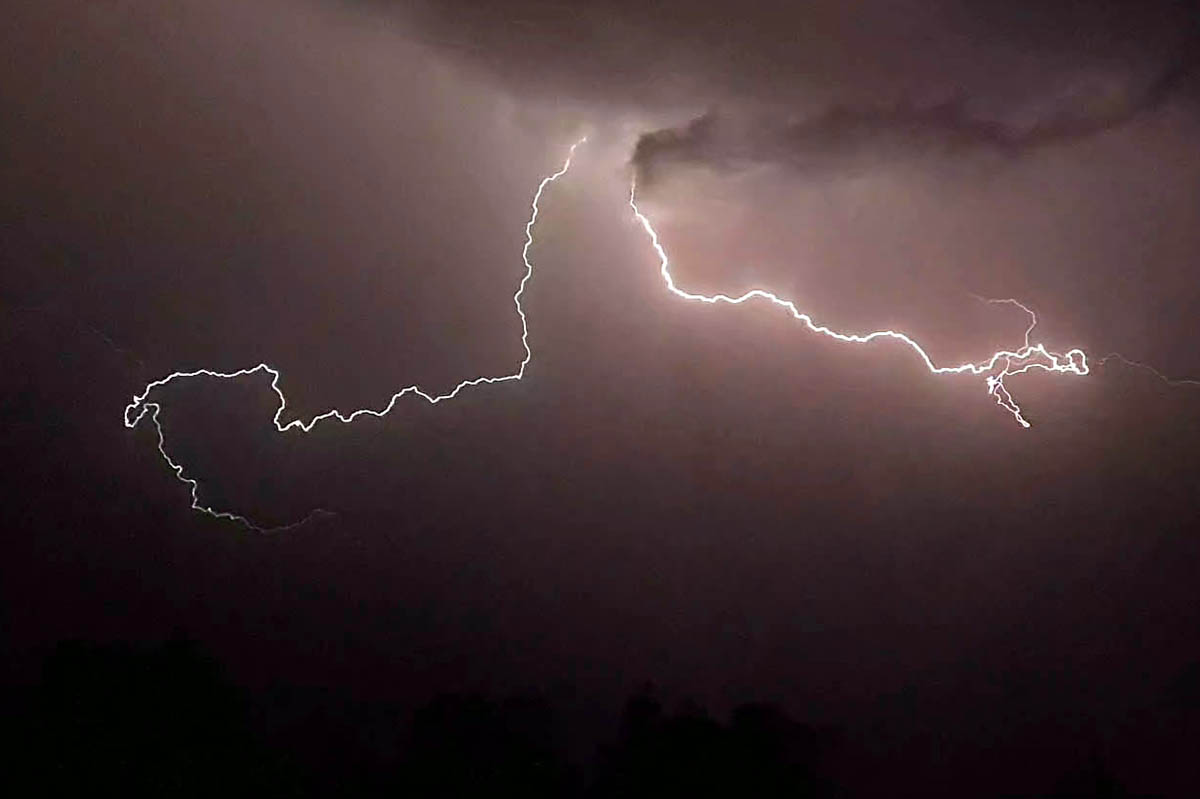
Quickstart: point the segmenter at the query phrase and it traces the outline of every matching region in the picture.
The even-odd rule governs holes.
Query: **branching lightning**
[[[981,361],[938,366],[918,342],[905,333],[888,329],[864,333],[841,332],[817,323],[791,301],[764,289],[753,289],[737,296],[722,294],[704,295],[679,288],[671,272],[670,259],[652,222],[638,207],[636,178],[630,186],[628,204],[647,236],[660,261],[659,271],[667,289],[677,297],[697,303],[739,305],[758,298],[784,310],[811,332],[845,343],[864,344],[885,340],[897,341],[913,351],[931,374],[983,376],[986,392],[1024,428],[1031,426],[1006,386],[1006,379],[1035,370],[1080,376],[1092,372],[1083,349],[1073,348],[1060,353],[1030,339],[1039,321],[1034,311],[1016,299],[978,299],[982,302],[1013,305],[1025,312],[1029,320],[1021,346],[995,352]],[[318,423],[331,418],[347,425],[362,416],[386,417],[404,396],[412,394],[434,405],[453,398],[467,387],[521,380],[531,359],[528,323],[521,301],[534,270],[529,258],[541,198],[548,186],[568,172],[577,148],[587,140],[585,136],[572,145],[561,167],[541,180],[532,198],[521,255],[525,270],[512,299],[521,324],[521,343],[525,354],[514,373],[496,376],[481,376],[463,380],[445,394],[432,394],[413,384],[396,391],[381,409],[363,408],[346,413],[334,408],[305,421],[299,418],[284,422],[288,399],[280,387],[281,371],[265,363],[236,371],[222,372],[205,369],[177,371],[147,384],[124,410],[124,425],[132,429],[148,417],[156,430],[158,452],[179,481],[189,485],[192,509],[216,518],[239,522],[252,530],[265,532],[298,526],[329,511],[317,509],[297,522],[279,527],[261,527],[243,515],[210,507],[199,500],[200,486],[168,452],[160,418],[161,404],[150,399],[154,391],[175,381],[200,377],[230,380],[263,373],[271,376],[270,386],[279,401],[272,420],[278,433],[295,429],[307,433]],[[1112,360],[1150,372],[1169,385],[1200,386],[1200,380],[1171,380],[1152,367],[1113,352],[1097,361],[1098,366]]]
[[[906,334],[888,329],[863,334],[840,332],[814,322],[810,315],[799,310],[794,302],[762,289],[753,289],[735,297],[724,294],[706,295],[695,293],[679,288],[670,272],[670,260],[650,220],[639,208],[636,201],[637,189],[635,178],[631,186],[628,204],[646,232],[660,260],[660,273],[669,291],[686,300],[711,304],[722,303],[738,305],[754,299],[762,299],[785,310],[812,332],[846,343],[864,344],[883,339],[899,341],[914,351],[932,374],[968,374],[985,377],[987,393],[994,398],[999,406],[1009,411],[1021,426],[1027,428],[1031,426],[1005,386],[1005,378],[1036,370],[1085,376],[1090,370],[1085,353],[1081,349],[1073,348],[1063,353],[1052,351],[1043,344],[1030,342],[1030,336],[1037,323],[1036,315],[1026,306],[1013,299],[987,300],[1016,305],[1029,315],[1031,322],[1026,331],[1023,345],[1017,349],[997,351],[984,361],[948,366],[937,366],[920,344]]]
[[[309,433],[317,423],[332,418],[347,424],[364,415],[383,417],[390,413],[402,397],[413,394],[433,404],[454,398],[465,388],[479,385],[521,380],[532,357],[528,341],[528,322],[520,301],[533,272],[529,251],[533,243],[533,230],[539,214],[539,203],[546,188],[568,172],[577,148],[587,140],[585,136],[572,145],[561,167],[540,181],[530,204],[531,212],[525,227],[525,240],[521,254],[525,270],[513,298],[521,329],[521,339],[524,355],[515,373],[497,376],[482,376],[463,380],[445,394],[430,394],[414,384],[396,391],[382,409],[359,409],[346,414],[335,408],[315,416],[306,422],[298,418],[284,423],[283,418],[287,408],[286,397],[279,385],[280,371],[265,363],[232,372],[220,372],[207,369],[174,372],[147,385],[124,410],[124,425],[132,430],[147,416],[157,431],[159,453],[178,479],[190,487],[191,508],[216,518],[240,522],[252,530],[263,532],[283,530],[303,524],[315,516],[330,513],[319,509],[311,512],[301,520],[288,525],[266,528],[259,526],[246,517],[232,512],[219,510],[201,503],[199,496],[199,482],[185,474],[183,465],[175,461],[167,452],[164,433],[159,419],[160,405],[148,399],[154,390],[178,380],[202,377],[233,379],[264,373],[271,375],[271,388],[278,398],[278,404],[272,420],[275,428],[280,433],[295,429]]]

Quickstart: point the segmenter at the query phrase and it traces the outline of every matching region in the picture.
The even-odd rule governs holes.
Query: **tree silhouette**
[[[496,704],[480,695],[441,695],[415,714],[408,756],[402,770],[403,795],[415,797],[457,797],[504,794],[532,799],[575,795],[575,779],[556,743],[552,709],[540,696],[528,694],[514,695]]]
[[[21,754],[11,778],[28,795],[79,795],[109,791],[124,795],[210,796],[237,786],[251,789],[268,781],[268,768],[250,732],[242,697],[223,677],[216,663],[203,655],[185,638],[177,637],[153,649],[71,642],[60,644],[45,662],[41,681],[31,699],[16,748]]]
[[[618,743],[604,753],[595,787],[599,797],[688,797],[723,794],[762,797],[813,797],[825,795],[828,788],[817,772],[826,736],[788,718],[780,709],[768,704],[745,704],[734,710],[729,725],[714,720],[701,707],[688,703],[669,716],[650,690],[632,696],[625,708]]]

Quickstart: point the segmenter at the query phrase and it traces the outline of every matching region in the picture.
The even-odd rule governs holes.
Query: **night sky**
[[[1200,15],[1190,2],[653,2],[233,0],[43,0],[8,10],[0,34],[0,357],[4,429],[0,633],[8,690],[18,704],[61,641],[152,646],[185,634],[255,700],[288,694],[286,719],[321,707],[384,709],[402,719],[438,695],[538,691],[555,707],[569,757],[583,761],[616,731],[624,700],[650,682],[667,708],[688,700],[719,716],[745,701],[772,702],[841,740],[830,766],[845,795],[1045,796],[1070,773],[1100,765],[1133,795],[1196,796],[1200,771],[1200,387],[1100,357],[1115,351],[1172,378],[1200,378]],[[331,510],[294,529],[264,534],[198,513],[157,452],[153,426],[123,427],[122,408],[149,382],[177,370],[277,367],[291,418],[379,405],[403,385],[443,393],[465,378],[512,373],[523,355],[513,302],[532,193],[584,134],[573,167],[543,193],[524,299],[533,358],[522,381],[474,388],[436,407],[409,396],[388,416],[276,434],[269,378],[181,380],[155,393],[170,453],[200,482],[201,501],[272,526]],[[973,376],[931,376],[910,350],[892,341],[854,347],[814,335],[771,305],[709,306],[671,296],[627,200],[632,176],[683,286],[709,294],[767,287],[838,331],[905,330],[940,363],[975,361],[1020,344],[1028,320],[1018,308],[977,298],[1017,298],[1039,315],[1032,340],[1089,354],[1091,375],[1030,373],[1005,382],[1033,427],[1023,430]]]

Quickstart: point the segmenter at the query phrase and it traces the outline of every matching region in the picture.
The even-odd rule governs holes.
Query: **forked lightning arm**
[[[416,385],[407,386],[394,393],[382,409],[359,409],[346,414],[335,408],[316,416],[306,422],[299,418],[285,423],[282,419],[287,407],[286,397],[278,384],[282,373],[266,363],[232,372],[219,372],[206,369],[174,372],[147,385],[124,410],[125,427],[133,428],[148,416],[156,429],[160,454],[179,480],[190,486],[191,508],[217,518],[237,521],[258,532],[282,530],[302,524],[315,515],[329,513],[321,510],[313,511],[300,521],[284,526],[268,528],[260,527],[244,516],[232,512],[216,510],[199,502],[199,481],[187,476],[182,465],[173,460],[166,450],[164,433],[158,417],[161,407],[148,399],[153,391],[176,380],[203,376],[224,379],[233,379],[260,373],[271,374],[271,387],[278,398],[278,405],[273,417],[273,424],[279,433],[295,428],[307,433],[319,422],[332,417],[346,424],[363,415],[382,417],[390,413],[402,397],[411,394],[421,397],[432,405],[453,398],[466,387],[521,380],[532,357],[528,341],[528,326],[521,299],[534,270],[528,256],[533,240],[533,229],[539,215],[539,202],[546,188],[569,171],[575,150],[587,140],[585,136],[571,146],[567,157],[559,169],[541,180],[530,204],[531,212],[525,227],[525,240],[522,250],[522,259],[525,269],[513,298],[521,326],[521,339],[524,355],[515,373],[498,376],[483,376],[464,380],[445,394],[430,394]]]
[[[784,309],[811,331],[842,342],[864,344],[883,339],[892,339],[903,343],[913,350],[932,374],[959,374],[986,375],[987,392],[996,399],[997,404],[1009,411],[1020,425],[1028,429],[1030,425],[1004,385],[1004,378],[1036,369],[1052,372],[1085,375],[1090,372],[1085,353],[1077,347],[1060,354],[1049,350],[1042,344],[1031,344],[1028,337],[1038,322],[1034,313],[1020,302],[1010,299],[984,301],[1014,304],[1030,315],[1031,322],[1026,331],[1024,345],[1016,350],[1000,350],[984,361],[950,366],[937,366],[918,342],[900,331],[884,330],[861,334],[840,332],[814,322],[810,315],[799,310],[794,302],[762,289],[753,289],[735,297],[723,294],[707,295],[693,293],[678,287],[671,273],[669,258],[650,221],[636,203],[636,179],[631,186],[629,204],[636,218],[647,233],[660,261],[660,272],[670,292],[683,299],[711,304],[722,303],[737,305],[753,299],[762,299]]]
[[[982,300],[986,302],[1011,304],[1025,311],[1030,320],[1021,348],[999,351],[982,361],[951,366],[938,366],[915,340],[900,331],[884,330],[862,334],[840,332],[814,322],[810,315],[799,310],[794,302],[762,289],[754,289],[735,297],[723,294],[703,295],[679,288],[671,274],[669,257],[648,217],[637,206],[636,180],[631,186],[628,204],[647,235],[660,261],[660,273],[669,291],[682,299],[711,304],[723,303],[735,305],[759,298],[787,311],[810,331],[844,343],[865,344],[878,340],[896,340],[914,351],[932,375],[965,374],[985,377],[986,390],[998,405],[1010,412],[1021,427],[1031,427],[1005,385],[1005,378],[1035,370],[1083,376],[1091,372],[1085,353],[1076,347],[1061,353],[1029,340],[1038,320],[1032,310],[1014,299]],[[198,481],[184,474],[184,468],[167,453],[164,433],[159,418],[160,404],[149,399],[153,391],[176,380],[203,376],[230,380],[263,372],[271,376],[271,387],[279,400],[272,422],[279,433],[294,429],[309,432],[319,422],[332,418],[346,424],[363,415],[382,417],[391,412],[402,397],[413,394],[433,404],[456,397],[465,387],[521,380],[532,357],[528,341],[528,323],[520,301],[534,270],[529,258],[540,201],[546,188],[569,171],[576,149],[587,140],[583,137],[573,145],[560,168],[540,181],[530,205],[531,212],[525,227],[525,240],[521,255],[525,271],[512,298],[521,324],[521,342],[525,354],[514,373],[498,376],[483,376],[464,380],[445,394],[430,394],[415,384],[396,391],[382,409],[359,409],[346,414],[335,408],[307,420],[282,421],[288,404],[279,383],[281,372],[265,363],[233,372],[219,372],[206,369],[174,372],[148,384],[124,410],[125,427],[134,428],[147,416],[156,429],[159,453],[178,479],[190,487],[191,508],[216,518],[237,521],[256,531],[278,530],[296,526],[325,511],[315,510],[299,521],[283,527],[265,528],[236,513],[215,509],[200,502]],[[1098,361],[1102,364],[1111,359],[1148,370],[1171,385],[1200,385],[1200,380],[1170,380],[1156,370],[1115,353]]]

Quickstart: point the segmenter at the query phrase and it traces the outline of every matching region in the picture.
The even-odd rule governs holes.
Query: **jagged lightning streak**
[[[1024,344],[1016,350],[1000,350],[982,362],[945,366],[937,366],[919,343],[902,332],[885,330],[861,334],[840,332],[814,322],[810,315],[799,310],[794,302],[762,289],[753,289],[735,297],[724,294],[704,295],[679,288],[670,272],[670,260],[650,220],[637,206],[636,175],[629,192],[629,206],[648,236],[660,260],[660,273],[669,292],[686,300],[713,304],[722,303],[738,305],[753,299],[762,299],[787,311],[811,331],[845,343],[865,344],[881,339],[892,339],[903,343],[913,350],[932,374],[968,374],[986,377],[987,394],[995,398],[998,405],[1009,411],[1023,428],[1031,427],[1005,385],[1005,378],[1037,369],[1063,374],[1086,375],[1090,370],[1085,353],[1075,347],[1063,353],[1052,352],[1042,343],[1031,344],[1029,338],[1038,321],[1030,309],[1016,300],[1006,299],[993,301],[1013,304],[1023,309],[1032,319],[1026,331]]]
[[[271,374],[271,388],[278,398],[278,405],[272,420],[277,432],[299,429],[307,434],[319,422],[332,418],[347,424],[364,415],[382,417],[391,412],[402,397],[413,394],[433,404],[454,398],[466,387],[521,380],[532,357],[527,319],[521,304],[522,297],[533,272],[529,251],[533,243],[533,229],[539,214],[539,201],[548,186],[569,171],[576,149],[588,139],[584,136],[572,145],[561,167],[540,181],[530,204],[531,212],[525,227],[525,240],[521,253],[525,271],[513,296],[513,300],[521,325],[521,339],[524,355],[515,373],[497,376],[482,376],[463,380],[445,394],[430,394],[416,385],[407,386],[394,393],[382,409],[359,409],[346,414],[335,408],[315,416],[306,422],[298,418],[285,423],[281,421],[287,408],[286,397],[279,385],[281,372],[265,363],[232,372],[221,372],[205,369],[173,372],[165,377],[151,382],[125,408],[123,418],[125,426],[132,429],[148,416],[157,432],[159,453],[178,479],[190,487],[191,508],[216,518],[239,522],[258,532],[278,531],[298,526],[317,516],[330,513],[321,509],[314,510],[300,520],[287,525],[272,527],[261,527],[242,515],[202,504],[199,498],[199,481],[185,474],[183,465],[176,462],[167,452],[164,433],[159,419],[160,405],[148,399],[153,391],[177,380],[201,377],[235,379],[261,373]]]
[[[1114,360],[1124,365],[1146,371],[1168,386],[1175,387],[1187,387],[1200,388],[1200,380],[1188,378],[1171,378],[1150,365],[1130,359],[1119,353],[1113,352],[1104,356],[1097,361],[1097,365],[1105,365],[1109,360]]]
[[[705,303],[738,305],[757,298],[783,309],[812,332],[846,343],[865,344],[884,339],[899,341],[915,352],[932,375],[963,374],[985,377],[986,392],[1024,428],[1031,426],[1005,385],[1005,379],[1034,370],[1081,376],[1091,372],[1085,352],[1077,347],[1058,353],[1030,340],[1039,320],[1033,310],[1017,300],[975,297],[984,303],[1010,304],[1024,311],[1029,319],[1020,348],[997,351],[983,361],[938,367],[918,342],[901,332],[888,329],[865,333],[844,333],[816,323],[808,313],[801,312],[794,302],[763,289],[753,289],[735,297],[725,294],[703,295],[679,288],[670,270],[670,260],[650,220],[637,206],[636,177],[630,187],[628,204],[650,240],[660,262],[660,273],[669,292],[683,299]],[[361,408],[347,414],[333,408],[306,421],[299,418],[282,422],[288,403],[279,383],[281,372],[265,363],[228,373],[204,369],[174,372],[147,385],[124,410],[124,425],[132,429],[148,416],[156,429],[158,451],[178,480],[190,486],[191,508],[216,518],[240,522],[252,530],[264,532],[292,528],[328,511],[316,509],[297,522],[277,527],[260,527],[245,516],[202,504],[199,498],[199,481],[186,475],[183,467],[168,454],[159,414],[162,406],[148,398],[154,390],[177,380],[199,377],[234,379],[261,373],[271,374],[271,388],[279,400],[272,422],[279,433],[294,429],[309,433],[318,422],[332,418],[347,424],[364,415],[383,417],[392,411],[401,398],[411,393],[433,404],[456,397],[465,387],[521,380],[533,356],[528,341],[528,322],[520,301],[534,270],[528,257],[539,212],[539,203],[546,188],[569,171],[576,149],[586,141],[586,136],[572,145],[561,167],[541,180],[532,198],[521,255],[525,271],[512,298],[521,324],[521,341],[524,355],[515,373],[497,376],[482,376],[464,380],[444,394],[430,394],[415,384],[396,391],[382,409]],[[1169,378],[1152,367],[1113,352],[1096,361],[1100,366],[1111,360],[1148,371],[1168,385],[1200,387],[1200,380]]]
[[[1112,352],[1095,360],[1095,366],[1104,366],[1111,361],[1115,361],[1123,365],[1145,371],[1169,387],[1185,387],[1200,388],[1200,380],[1188,378],[1171,378],[1151,365],[1131,359],[1117,352]],[[1015,299],[992,299],[972,295],[982,302],[992,304],[1011,304],[1021,309],[1029,318],[1030,322],[1025,332],[1024,343],[1025,348],[1030,346],[1030,335],[1039,322],[1033,310]],[[1024,368],[1013,371],[1007,371],[1008,375],[1019,374],[1026,370]]]

